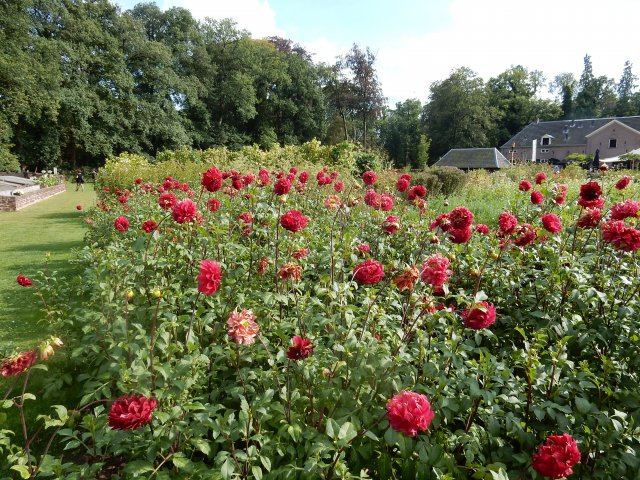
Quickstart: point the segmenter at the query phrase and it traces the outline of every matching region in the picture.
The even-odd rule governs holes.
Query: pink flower
[[[191,222],[195,220],[197,215],[197,209],[196,205],[193,201],[189,199],[185,199],[174,206],[172,210],[172,215],[174,219],[177,223],[184,223]]]
[[[342,192],[344,189],[344,183],[341,181],[336,181],[334,184],[334,190],[338,193]]]
[[[221,282],[221,269],[218,263],[209,259],[201,260],[201,265],[199,275],[197,276],[198,284],[198,291],[205,295],[210,296],[218,290]]]
[[[379,196],[380,204],[380,210],[385,211],[389,211],[393,209],[394,203],[394,198],[391,194],[384,193]]]
[[[572,467],[580,461],[580,452],[574,439],[569,434],[565,433],[561,435],[552,435],[547,438],[545,444],[539,447],[537,452],[532,456],[532,468],[539,474],[547,478],[558,479],[566,477],[573,473]]]
[[[438,254],[433,254],[426,259],[423,263],[421,277],[425,283],[434,287],[440,287],[446,283],[447,283],[452,272],[449,268],[450,263],[448,258]]]
[[[252,311],[243,309],[241,312],[237,312],[237,307],[231,314],[228,320],[228,334],[231,339],[237,343],[243,345],[249,345],[254,343],[255,337],[259,331],[259,327],[255,321],[257,317],[253,313]]]
[[[496,311],[493,305],[487,302],[482,301],[476,303],[472,308],[465,310],[462,314],[464,324],[469,328],[476,329],[476,330],[486,328],[493,324],[496,318]]]
[[[108,416],[108,421],[109,425],[112,429],[125,430],[130,430],[139,428],[145,425],[151,421],[151,415],[157,404],[156,400],[152,398],[148,398],[142,395],[128,395],[115,400],[112,404]]]
[[[394,395],[390,401],[386,404],[387,414],[387,418],[392,429],[407,436],[415,436],[420,431],[426,430],[434,417],[428,398],[424,395],[409,391],[404,391],[399,394]]]
[[[310,339],[301,337],[296,335],[292,337],[292,341],[294,345],[290,347],[287,353],[287,357],[292,360],[300,360],[308,358],[309,356],[313,354],[314,346]]]
[[[303,185],[307,183],[309,178],[309,172],[307,171],[302,171],[298,177],[298,181]]]
[[[365,171],[362,175],[362,177],[363,181],[366,185],[371,186],[375,184],[377,180],[377,175],[375,172],[371,171]]]
[[[541,219],[543,226],[548,232],[553,233],[559,233],[562,229],[561,219],[555,214],[549,213],[542,215]]]
[[[371,249],[370,250],[370,245],[366,243],[363,243],[356,246],[356,250],[361,253],[370,253]]]
[[[119,231],[123,232],[128,230],[129,226],[129,221],[127,217],[121,216],[122,217],[117,217],[114,222],[114,227]]]

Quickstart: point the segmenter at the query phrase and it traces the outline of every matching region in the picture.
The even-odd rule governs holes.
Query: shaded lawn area
[[[81,204],[84,210],[94,205],[96,196],[92,184],[85,184],[85,191],[75,192],[75,184],[67,183],[67,191],[16,212],[0,212],[0,355],[35,347],[38,342],[52,334],[43,320],[39,300],[31,288],[21,287],[16,281],[17,275],[35,276],[37,272],[44,269],[46,252],[50,252],[49,270],[58,272],[58,277],[67,278],[74,274],[74,266],[68,262],[74,250],[81,247],[86,228],[82,217],[84,212],[76,210],[76,205]]]

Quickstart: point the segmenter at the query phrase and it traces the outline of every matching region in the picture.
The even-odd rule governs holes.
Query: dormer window
[[[617,139],[609,139],[609,148],[617,148]]]
[[[550,136],[543,136],[541,140],[541,144],[542,146],[546,146],[550,145]]]

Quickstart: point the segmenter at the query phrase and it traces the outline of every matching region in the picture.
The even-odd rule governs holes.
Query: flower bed
[[[473,213],[463,206],[432,213],[424,199],[426,191],[405,174],[396,191],[378,191],[376,174],[364,172],[363,185],[330,172],[225,172],[210,167],[197,185],[168,178],[160,185],[138,179],[126,188],[109,187],[95,210],[85,218],[91,227],[83,260],[87,267],[82,308],[62,318],[75,332],[66,342],[82,373],[77,378],[81,406],[72,411],[60,406],[44,422],[65,452],[40,458],[14,449],[8,459],[22,472],[94,477],[113,467],[124,477],[157,475],[163,478],[557,478],[573,474],[578,478],[631,478],[638,470],[640,404],[638,340],[638,204],[628,199],[631,187],[613,178],[585,184],[577,193],[538,176],[520,184],[519,197],[489,226],[475,223]]]

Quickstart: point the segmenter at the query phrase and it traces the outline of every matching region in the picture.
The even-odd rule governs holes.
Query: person
[[[78,170],[76,176],[76,193],[80,188],[83,192],[84,190],[84,179],[81,170]]]

